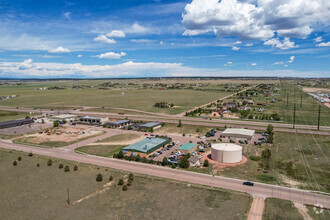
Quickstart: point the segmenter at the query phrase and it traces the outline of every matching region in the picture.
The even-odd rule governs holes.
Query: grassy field
[[[155,130],[156,133],[165,134],[163,135],[172,134],[176,134],[181,135],[184,133],[187,135],[192,134],[190,135],[197,136],[204,136],[206,133],[207,132],[215,128],[216,127],[206,126],[192,125],[184,124],[184,121],[182,127],[177,127],[178,124],[174,124],[166,123],[164,127],[163,125],[162,127]],[[198,128],[198,133],[197,131]]]
[[[94,87],[94,88],[89,87],[81,89],[73,89],[69,86],[67,89],[55,90],[37,90],[37,88],[57,85],[72,86],[72,82],[56,82],[50,83],[46,82],[44,83],[30,83],[22,85],[6,85],[0,86],[0,94],[7,95],[19,95],[19,97],[1,102],[0,105],[9,106],[22,107],[43,108],[51,106],[54,108],[66,108],[69,106],[85,106],[126,108],[142,110],[152,112],[162,112],[172,114],[179,113],[192,108],[220,98],[231,93],[229,92],[209,91],[205,89],[198,90],[188,89],[180,89],[162,90],[154,88],[148,89],[139,88],[117,89],[102,90]],[[176,104],[174,108],[158,108],[154,107],[154,103],[163,101]],[[125,95],[120,94],[125,91]],[[222,89],[221,85],[218,86]]]
[[[26,117],[27,116],[31,117],[39,115],[40,114],[31,114],[24,112],[20,112],[8,111],[0,110],[0,121],[4,121],[13,120],[22,119]]]
[[[326,210],[317,208],[311,206],[307,206],[309,216],[310,216],[315,220],[325,220],[330,219],[330,210]]]
[[[303,220],[303,218],[299,212],[298,211],[298,210],[291,201],[274,198],[266,198],[265,203],[265,207],[263,216],[263,220],[285,219],[296,220]]]
[[[119,152],[125,146],[121,145],[88,145],[86,146],[80,147],[76,149],[77,154],[78,153],[82,152],[83,153],[99,156],[108,157],[112,157],[113,155],[114,154]]]
[[[132,110],[122,110],[107,108],[90,108],[92,109],[87,109],[82,111],[89,112],[93,112],[110,113],[121,113],[126,114],[143,115],[153,115],[155,114],[145,112],[141,112]]]
[[[119,135],[115,135],[105,139],[100,140],[98,143],[102,143],[115,142],[119,142],[130,141],[138,138],[143,136],[144,135],[136,134],[117,134]]]
[[[204,219],[219,219],[219,212],[223,219],[246,219],[249,208],[252,201],[251,197],[246,194],[218,189],[213,189],[176,182],[145,176],[135,175],[133,183],[126,192],[122,191],[122,187],[116,184],[120,178],[126,179],[128,173],[106,168],[57,159],[53,159],[53,166],[46,166],[48,158],[36,155],[30,157],[25,153],[4,151],[0,149],[0,186],[1,201],[0,212],[3,219],[105,219]],[[70,166],[70,172],[65,172],[57,167],[61,164]],[[99,172],[103,175],[103,181],[98,183],[94,180]],[[109,175],[113,175],[113,184],[109,187],[108,182]],[[18,155],[22,157],[17,166],[13,166],[13,161],[18,159]],[[70,189],[70,205],[67,204],[67,189]],[[75,164],[78,168],[77,172],[72,169]],[[94,196],[86,197],[95,192]],[[82,202],[76,202],[82,198]]]

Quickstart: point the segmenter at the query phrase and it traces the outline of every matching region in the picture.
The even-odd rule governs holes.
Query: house
[[[191,157],[188,159],[190,166],[194,166],[192,167],[196,166],[200,166],[199,158],[196,156],[192,156],[194,157]]]

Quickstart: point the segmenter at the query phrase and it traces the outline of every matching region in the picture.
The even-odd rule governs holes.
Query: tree
[[[52,166],[52,160],[50,158],[47,162],[47,166]]]
[[[189,162],[187,158],[185,157],[181,159],[178,164],[181,168],[189,168]]]
[[[30,157],[34,156],[33,155],[31,151],[28,155]]]
[[[149,132],[153,133],[154,131],[154,130],[151,126],[148,130],[148,132]]]
[[[272,133],[274,132],[270,133],[268,137],[268,141],[269,143],[273,143],[274,139],[274,133]]]
[[[123,185],[122,189],[123,191],[127,191],[128,189],[127,185]]]
[[[130,179],[128,179],[127,186],[131,186],[132,184],[132,180]]]
[[[30,119],[30,116],[26,116],[25,119]]]
[[[61,162],[59,165],[59,169],[62,169],[64,166]]]
[[[208,167],[209,165],[209,161],[206,159],[205,158],[203,165],[204,167]]]
[[[139,162],[141,159],[140,155],[138,153],[136,157],[135,156],[135,161]]]
[[[103,181],[103,177],[101,173],[97,173],[99,174],[96,176],[96,181],[99,182]]]
[[[44,119],[41,119],[42,124],[44,124]]]
[[[20,155],[18,158],[18,161],[21,161],[22,159],[22,157]]]
[[[118,185],[123,185],[124,183],[123,179],[121,179],[118,181]]]
[[[273,132],[273,125],[269,124],[267,127],[266,133],[270,134],[271,133]]]
[[[167,157],[164,157],[162,162],[162,166],[167,166],[169,163]]]
[[[78,169],[78,166],[76,164],[73,169],[75,171],[79,170]]]
[[[64,119],[62,121],[63,124],[66,124],[67,121]]]
[[[110,174],[109,181],[113,181],[113,176],[111,175]]]
[[[54,121],[53,123],[53,127],[58,127],[59,126],[59,122],[58,121]]]
[[[134,180],[134,174],[132,173],[129,174],[129,179]]]
[[[176,167],[176,166],[173,162],[171,168],[175,169]]]
[[[69,166],[67,164],[64,169],[64,172],[69,172],[70,170]]]
[[[14,161],[13,164],[13,166],[17,166],[17,161]]]
[[[182,127],[182,123],[180,119],[177,127]]]
[[[270,149],[267,149],[263,150],[261,155],[262,157],[262,158],[266,159],[270,159],[271,155],[271,153]]]
[[[124,157],[123,151],[120,151],[117,156],[120,160],[121,159]]]
[[[38,162],[37,167],[40,167],[40,164]]]

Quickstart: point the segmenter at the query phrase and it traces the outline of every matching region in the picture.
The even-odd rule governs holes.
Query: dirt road
[[[248,216],[247,220],[262,220],[263,210],[264,212],[265,204],[264,199],[258,196],[254,197]]]

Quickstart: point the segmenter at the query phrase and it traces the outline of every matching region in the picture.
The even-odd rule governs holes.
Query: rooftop
[[[228,128],[224,131],[223,131],[221,135],[226,135],[235,134],[244,135],[253,136],[255,132],[255,130],[244,129],[240,128]]]
[[[177,149],[180,150],[188,150],[188,151],[195,147],[197,144],[191,143],[186,143],[182,145]]]
[[[15,124],[20,123],[32,123],[34,122],[33,119],[19,119],[21,120],[16,120],[4,121],[0,122],[0,126]]]
[[[131,121],[129,120],[117,120],[119,121],[114,121],[107,123],[109,124],[118,125],[128,123]]]
[[[66,114],[63,114],[59,115],[50,116],[54,118],[56,117],[57,118],[63,118],[61,119],[76,117],[76,115]]]
[[[242,147],[239,145],[231,143],[220,143],[216,144],[212,144],[212,148],[218,150],[227,151],[231,151],[242,150]]]
[[[147,137],[147,138],[128,146],[124,148],[123,149],[123,150],[137,152],[144,153],[148,154],[154,151],[164,145],[169,143],[170,141],[169,139],[159,138],[155,138]]]
[[[154,127],[160,125],[160,123],[158,122],[150,122],[146,123],[139,126],[148,127]]]

